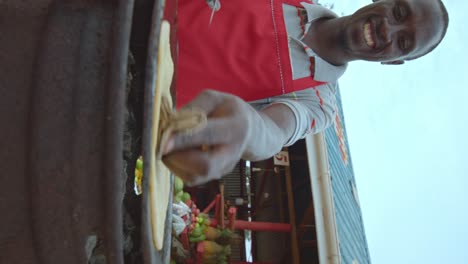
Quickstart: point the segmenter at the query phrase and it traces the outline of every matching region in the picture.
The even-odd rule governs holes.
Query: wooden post
[[[220,213],[219,222],[222,229],[226,228],[225,227],[225,217],[224,210],[225,206],[224,199],[224,184],[222,183],[220,183],[220,194],[221,198],[220,203]]]
[[[221,201],[221,195],[219,194],[217,194],[215,200],[216,198],[215,207],[215,218],[219,224],[220,205]]]
[[[283,187],[283,183],[281,181],[281,176],[279,173],[275,173],[274,175],[277,185],[278,191],[279,193],[277,198],[279,207],[279,212],[280,222],[284,222],[285,221],[284,204],[283,199],[284,195],[282,185]]]
[[[299,264],[300,262],[300,258],[298,246],[296,227],[295,211],[294,204],[294,200],[292,186],[292,182],[290,169],[289,165],[285,167],[286,190],[287,188],[288,203],[289,215],[290,219],[289,221],[291,225],[291,246],[292,258],[293,264]]]

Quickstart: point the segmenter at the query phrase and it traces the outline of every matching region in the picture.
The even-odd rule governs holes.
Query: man
[[[218,178],[232,169],[240,158],[255,161],[271,157],[285,145],[290,145],[307,134],[320,132],[333,122],[335,107],[334,90],[336,81],[344,71],[348,62],[356,60],[376,61],[385,64],[401,64],[406,61],[418,58],[432,51],[444,37],[448,24],[448,16],[445,8],[440,0],[380,0],[364,7],[349,16],[338,17],[321,6],[290,0],[247,1],[243,6],[241,0],[221,2],[220,9],[214,15],[213,24],[209,25],[206,19],[210,12],[204,11],[191,0],[180,0],[179,11],[179,28],[180,58],[178,65],[177,99],[188,108],[199,108],[207,113],[209,120],[206,128],[193,134],[175,134],[169,141],[165,150],[164,162],[172,170],[189,183],[197,184]],[[200,146],[210,146],[209,151],[202,151]],[[208,87],[218,90],[201,90]],[[235,1],[239,6],[229,6]],[[205,19],[205,24],[196,23]],[[255,5],[249,9],[244,6]]]

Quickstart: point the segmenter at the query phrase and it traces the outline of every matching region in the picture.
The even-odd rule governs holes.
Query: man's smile
[[[371,26],[372,26],[371,22],[369,21],[367,21],[363,26],[363,35],[365,42],[367,45],[369,47],[373,49],[376,47],[376,35],[374,31]]]

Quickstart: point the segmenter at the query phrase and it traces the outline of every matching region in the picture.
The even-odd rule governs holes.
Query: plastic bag
[[[191,214],[191,210],[186,204],[182,202],[178,202],[173,204],[173,215],[178,215],[176,216],[182,217],[186,215],[190,216]]]
[[[176,234],[176,235],[180,235],[186,227],[186,223],[185,222],[180,216],[173,214],[172,221],[173,229]]]

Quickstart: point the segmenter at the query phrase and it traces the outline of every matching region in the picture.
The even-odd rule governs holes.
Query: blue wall
[[[339,123],[341,123],[341,129],[332,124],[325,132],[332,184],[334,199],[334,203],[336,214],[337,228],[339,243],[339,247],[343,264],[352,264],[353,260],[357,260],[359,264],[370,264],[370,258],[363,223],[361,209],[353,193],[353,189],[356,190],[354,186],[356,185],[355,180],[344,123],[341,97],[338,89],[337,98],[337,103],[338,107],[337,112],[339,116]],[[341,132],[341,142],[345,142],[340,145],[340,130]]]

